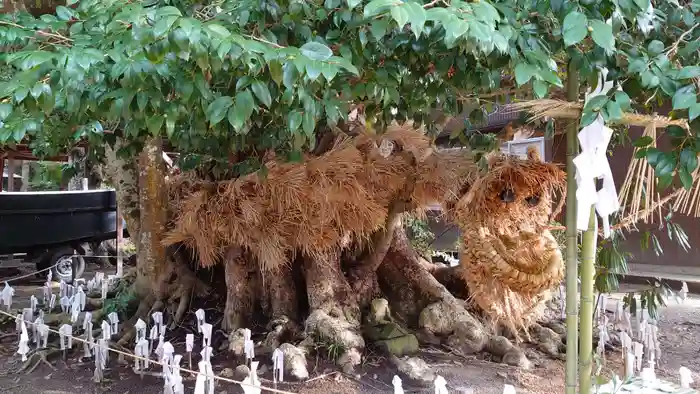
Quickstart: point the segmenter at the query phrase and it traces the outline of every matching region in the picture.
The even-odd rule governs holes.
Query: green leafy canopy
[[[583,113],[583,124],[601,114],[609,121],[619,120],[624,112],[643,106],[673,105],[674,115],[694,120],[700,113],[694,79],[699,78],[700,20],[700,0],[681,7],[676,1],[660,2],[649,16],[650,0],[478,0],[466,1],[338,0],[245,0],[193,5],[175,1],[148,3],[119,0],[82,0],[57,8],[54,15],[5,14],[0,16],[0,45],[7,49],[0,57],[0,67],[10,68],[12,76],[0,84],[0,144],[29,140],[37,151],[46,153],[66,147],[84,137],[98,147],[108,134],[116,134],[132,143],[134,151],[147,136],[164,136],[178,151],[208,155],[226,163],[231,156],[254,158],[269,150],[297,155],[314,147],[318,136],[334,126],[343,126],[349,112],[357,105],[364,110],[368,125],[379,131],[393,120],[408,120],[432,128],[431,115],[435,109],[450,115],[470,109],[472,123],[483,117],[483,105],[505,100],[498,93],[495,100],[478,99],[486,93],[509,92],[510,97],[546,96],[560,91],[567,64],[571,61],[594,86],[599,67],[606,67],[620,88]],[[686,135],[671,154],[679,167],[683,148],[695,152],[695,135]],[[690,170],[695,161],[683,159],[684,172]]]

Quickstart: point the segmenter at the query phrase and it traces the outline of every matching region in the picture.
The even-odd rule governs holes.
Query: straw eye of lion
[[[538,195],[534,195],[526,198],[525,200],[530,207],[534,207],[538,205],[540,201],[540,196]]]
[[[515,201],[515,194],[512,189],[506,189],[501,192],[500,197],[501,200],[506,203],[510,203],[514,201]]]

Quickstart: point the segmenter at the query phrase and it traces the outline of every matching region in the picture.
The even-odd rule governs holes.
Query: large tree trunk
[[[257,301],[256,291],[260,290],[257,284],[255,272],[250,261],[246,257],[244,252],[239,247],[230,247],[226,252],[224,257],[225,279],[227,291],[225,308],[222,324],[222,329],[226,331],[232,331],[239,328],[247,327],[252,321],[253,312]]]
[[[167,220],[167,194],[165,182],[165,168],[162,159],[162,140],[158,138],[148,138],[139,157],[139,201],[140,223],[139,237],[135,240],[138,246],[136,290],[140,297],[155,295],[157,299],[161,300],[167,296],[163,287],[155,284],[155,280],[164,272],[164,267],[168,263],[166,259],[166,249],[161,241],[164,237]]]

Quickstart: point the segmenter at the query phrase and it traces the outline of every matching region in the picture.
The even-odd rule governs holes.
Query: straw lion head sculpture
[[[554,213],[562,206],[552,207],[557,194],[563,202],[565,190],[565,173],[555,165],[543,162],[535,149],[529,149],[527,160],[497,154],[489,158],[489,172],[475,178],[468,191],[456,205],[454,215],[462,231],[462,249],[461,257],[462,275],[468,287],[472,303],[496,324],[510,328],[515,332],[520,328],[525,328],[536,314],[550,290],[559,284],[563,277],[563,259],[557,242],[547,228]]]

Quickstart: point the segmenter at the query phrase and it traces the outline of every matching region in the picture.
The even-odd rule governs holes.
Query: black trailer
[[[85,260],[79,256],[89,255],[91,250],[90,246],[108,240],[115,239],[117,234],[117,209],[116,194],[114,190],[90,190],[86,191],[12,192],[0,192],[0,269],[20,264],[33,263],[38,271],[53,266],[53,278],[69,282],[80,277],[85,269]]]

